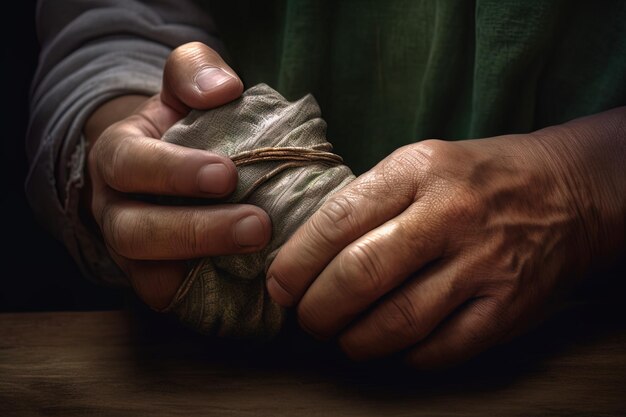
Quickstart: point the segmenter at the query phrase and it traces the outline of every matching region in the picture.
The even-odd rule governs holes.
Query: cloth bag
[[[236,190],[225,202],[253,204],[265,210],[272,220],[272,238],[267,247],[257,253],[206,258],[197,260],[167,310],[173,312],[185,324],[202,333],[235,338],[269,338],[278,333],[284,322],[285,311],[271,300],[265,289],[265,273],[281,246],[323,203],[328,196],[336,192],[355,178],[352,172],[332,150],[332,145],[326,140],[326,125],[315,99],[310,95],[291,103],[267,85],[261,84],[246,90],[240,99],[221,107],[207,111],[194,111],[167,131],[161,139],[178,145],[215,152],[230,157],[238,168],[239,180]]]

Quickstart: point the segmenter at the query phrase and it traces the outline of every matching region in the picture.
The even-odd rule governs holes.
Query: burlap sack
[[[264,249],[256,254],[224,256],[203,259],[197,262],[182,285],[168,309],[176,314],[183,323],[203,333],[240,338],[244,337],[265,338],[273,336],[281,329],[284,319],[284,311],[270,299],[265,289],[265,272],[281,246],[308,217],[330,196],[355,178],[349,168],[342,164],[342,159],[331,153],[332,147],[326,140],[326,124],[320,117],[320,109],[311,94],[295,102],[289,102],[269,86],[261,84],[247,90],[241,98],[229,104],[210,111],[194,111],[164,134],[163,140],[188,147],[208,150],[229,156],[238,168],[239,180],[236,191],[226,202],[252,204],[263,208],[270,216],[273,226],[271,243]]]

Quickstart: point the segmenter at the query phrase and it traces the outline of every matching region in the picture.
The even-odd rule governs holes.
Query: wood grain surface
[[[506,416],[589,416],[626,415],[626,328],[621,310],[607,309],[604,303],[566,310],[525,337],[491,351],[467,365],[443,372],[422,373],[404,369],[392,361],[361,365],[351,364],[329,344],[313,342],[303,335],[292,331],[271,344],[231,343],[204,338],[182,329],[172,322],[149,313],[136,311],[0,314],[0,416],[261,416]]]

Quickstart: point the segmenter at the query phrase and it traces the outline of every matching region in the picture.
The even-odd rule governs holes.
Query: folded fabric
[[[340,189],[354,179],[352,172],[332,150],[332,145],[326,140],[326,123],[321,119],[319,106],[311,95],[291,103],[267,85],[261,84],[246,90],[241,98],[227,105],[208,111],[194,111],[166,132],[162,140],[180,145],[219,153],[230,157],[238,168],[239,180],[235,193],[225,202],[253,204],[264,209],[272,219],[272,238],[268,246],[258,253],[205,258],[196,262],[167,310],[176,314],[183,323],[203,333],[236,338],[270,338],[280,330],[284,322],[285,311],[272,301],[265,289],[265,271],[285,241],[320,207],[327,197]]]

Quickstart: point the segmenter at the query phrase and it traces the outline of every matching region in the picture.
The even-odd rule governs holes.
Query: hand
[[[592,256],[624,248],[625,191],[622,165],[626,146],[624,109],[601,115],[596,127],[587,120],[530,134],[454,142],[430,140],[399,149],[327,201],[283,247],[268,270],[268,292],[280,305],[297,305],[298,320],[303,328],[321,339],[337,336],[342,349],[353,359],[368,359],[401,352],[414,367],[427,368],[457,363],[519,333],[542,314],[556,290],[589,265]],[[601,138],[589,137],[589,133],[605,135]]]
[[[92,115],[84,130],[92,142],[88,160],[89,183],[85,195],[86,207],[99,227],[106,245],[113,259],[127,275],[137,293],[147,304],[156,309],[166,308],[188,272],[186,260],[200,257],[254,252],[266,245],[271,235],[270,219],[265,212],[251,205],[169,206],[144,203],[132,197],[134,193],[196,197],[209,199],[223,197],[231,193],[237,185],[237,171],[232,162],[224,156],[162,142],[160,138],[167,129],[187,114],[190,108],[203,109],[215,107],[236,99],[242,93],[243,83],[213,50],[200,43],[192,43],[180,47],[171,54],[165,66],[162,93],[149,99],[130,96],[108,102]],[[130,110],[138,101],[144,101],[138,109]]]

